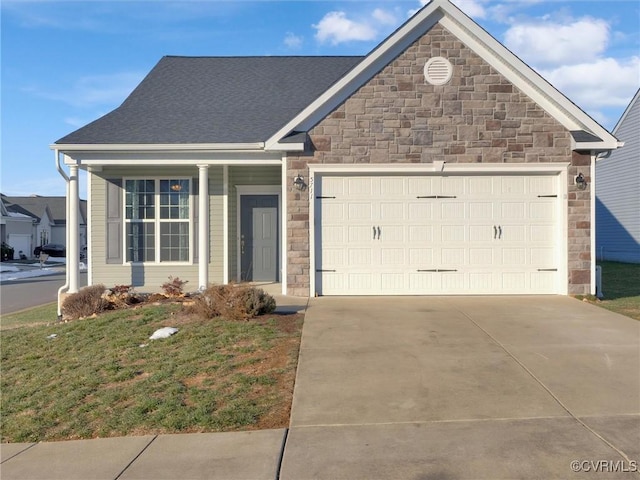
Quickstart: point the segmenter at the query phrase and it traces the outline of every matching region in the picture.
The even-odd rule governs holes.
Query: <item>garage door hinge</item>
[[[336,270],[328,269],[316,269],[317,274],[318,273],[323,272],[336,272]]]
[[[536,197],[541,198],[556,198],[559,196],[557,195],[539,195]]]
[[[337,197],[333,196],[316,196],[316,199],[334,199]]]
[[[432,195],[430,196],[417,196],[418,199],[442,199],[453,198],[457,198],[457,196],[450,196],[436,195]]]
[[[457,270],[453,269],[419,269],[416,271],[421,272],[457,272]]]
[[[545,269],[538,269],[536,270],[540,272],[549,271],[558,271],[558,269],[556,268],[549,268]]]

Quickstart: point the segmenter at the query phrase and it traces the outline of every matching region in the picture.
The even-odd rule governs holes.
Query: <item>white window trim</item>
[[[192,265],[194,262],[194,250],[195,246],[194,231],[194,208],[193,181],[192,177],[186,176],[181,176],[169,175],[167,176],[133,176],[123,177],[122,194],[122,218],[123,224],[122,233],[123,265],[157,265],[161,266],[182,265]],[[186,220],[182,219],[160,219],[160,195],[159,182],[162,180],[187,180],[189,183],[189,216],[188,220],[189,228],[189,257],[187,261],[160,261],[160,224],[164,222],[182,222]],[[128,251],[127,246],[127,233],[126,224],[131,223],[126,217],[126,182],[129,180],[152,180],[155,182],[154,203],[155,218],[150,221],[143,220],[142,223],[152,223],[155,225],[154,234],[154,243],[155,261],[150,261],[136,262],[127,260]]]

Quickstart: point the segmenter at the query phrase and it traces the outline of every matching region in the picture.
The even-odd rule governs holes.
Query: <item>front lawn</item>
[[[2,406],[0,424],[2,442],[27,442],[146,434],[224,431],[286,427],[288,423],[303,316],[270,314],[247,321],[203,320],[188,312],[179,304],[162,304],[105,313],[96,317],[64,323],[13,328],[0,332],[2,347]],[[178,327],[178,333],[166,339],[148,340],[155,330],[166,326]]]
[[[591,299],[590,301],[606,309],[640,320],[640,264],[635,264],[612,262],[598,262],[602,269],[602,290],[604,297],[600,300]]]

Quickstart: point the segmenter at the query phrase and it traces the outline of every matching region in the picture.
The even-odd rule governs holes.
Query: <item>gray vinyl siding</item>
[[[169,276],[177,277],[188,281],[187,290],[198,288],[198,265],[195,254],[193,263],[188,265],[135,264],[107,264],[106,259],[106,179],[130,177],[190,176],[195,184],[198,180],[198,169],[194,166],[190,171],[186,169],[154,168],[152,175],[146,168],[105,168],[100,172],[90,174],[91,190],[91,240],[92,284],[103,284],[108,287],[115,285],[134,285],[138,291],[145,292],[161,291],[161,285],[167,281]],[[229,213],[229,280],[235,281],[237,273],[236,249],[237,223],[237,194],[236,185],[280,185],[280,167],[229,167],[228,203]],[[210,233],[209,282],[219,284],[223,282],[224,251],[223,246],[223,166],[211,166],[209,170],[209,219]],[[194,228],[194,239],[197,246],[197,228]],[[197,204],[198,198],[193,200]]]
[[[237,191],[236,186],[257,185],[281,185],[281,167],[229,167],[229,197],[228,201],[229,209],[229,279],[234,282],[237,278],[238,272],[237,252],[238,238],[237,209]]]
[[[625,143],[624,147],[614,151],[609,158],[598,160],[596,170],[596,247],[597,259],[636,263],[640,263],[640,196],[637,191],[640,180],[640,111],[639,94],[637,94],[613,133],[621,141]]]
[[[131,264],[107,264],[106,259],[106,184],[106,178],[116,178],[142,176],[153,178],[157,176],[190,176],[197,182],[198,170],[194,167],[191,172],[184,169],[170,169],[154,168],[151,175],[148,169],[140,168],[105,168],[100,172],[90,175],[91,189],[90,209],[91,227],[91,249],[90,256],[92,275],[91,284],[103,284],[108,287],[115,285],[132,285],[140,292],[152,292],[161,290],[161,285],[167,281],[169,276],[178,277],[189,282],[185,289],[198,289],[198,267],[197,262],[187,265],[178,265],[148,264],[141,265]],[[215,276],[213,270],[215,262],[210,265],[211,280],[222,277],[219,270]]]

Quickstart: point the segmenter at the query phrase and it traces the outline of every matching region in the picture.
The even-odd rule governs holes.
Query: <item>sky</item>
[[[366,55],[428,1],[424,0],[334,1],[303,0],[299,1],[137,0],[0,0],[1,55],[0,60],[0,141],[1,145],[0,192],[9,195],[65,195],[65,182],[55,169],[55,156],[49,146],[62,137],[118,107],[163,55],[207,56]],[[452,0],[462,10],[597,121],[611,132],[640,85],[640,2],[636,0]],[[81,176],[80,195],[86,199],[86,181]]]

